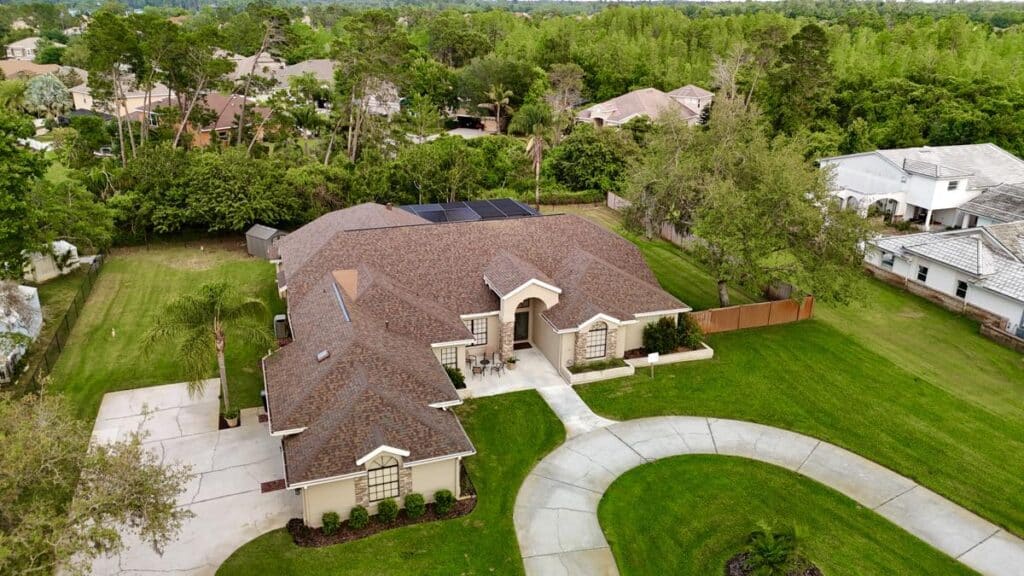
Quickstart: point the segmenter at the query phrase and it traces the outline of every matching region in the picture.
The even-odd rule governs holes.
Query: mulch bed
[[[434,509],[434,504],[427,504],[424,515],[416,519],[409,519],[404,509],[400,511],[396,520],[389,524],[384,524],[371,517],[370,522],[366,527],[360,530],[349,529],[347,520],[343,522],[338,532],[329,536],[324,534],[320,528],[310,528],[304,525],[302,519],[294,518],[287,523],[287,530],[292,537],[295,544],[302,547],[319,547],[357,540],[398,527],[455,518],[469,514],[475,507],[477,498],[473,497],[457,501],[450,513],[444,516],[439,516]]]
[[[648,355],[648,351],[644,348],[638,348],[625,351],[624,356],[625,359],[629,359],[646,358]],[[695,349],[681,346],[669,353],[693,351]]]
[[[732,557],[726,564],[725,572],[726,576],[749,576],[752,572],[745,567],[748,553],[744,552]],[[789,572],[787,576],[823,576],[822,571],[814,565],[804,561],[805,566]]]

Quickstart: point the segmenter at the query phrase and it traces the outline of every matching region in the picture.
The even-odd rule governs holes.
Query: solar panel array
[[[518,201],[510,199],[496,199],[490,200],[461,201],[457,202],[408,205],[400,207],[431,222],[439,223],[514,218],[540,215],[535,210]]]

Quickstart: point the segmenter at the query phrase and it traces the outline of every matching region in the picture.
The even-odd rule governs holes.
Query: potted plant
[[[229,408],[222,413],[222,417],[223,417],[226,423],[227,427],[232,428],[237,427],[239,423],[239,408]]]
[[[508,370],[514,370],[515,366],[517,362],[517,358],[514,356],[512,356],[505,360],[505,364]]]

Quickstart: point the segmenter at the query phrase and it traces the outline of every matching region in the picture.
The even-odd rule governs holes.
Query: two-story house
[[[1024,161],[992,143],[879,150],[821,159],[818,164],[834,172],[833,194],[844,206],[866,214],[872,206],[896,220],[909,220],[922,224],[926,231],[934,228],[967,227],[1018,220],[1024,215],[1016,214],[1017,209],[1024,212],[1024,198],[1016,207],[1009,209],[999,200],[1002,210],[987,209],[1000,189],[1010,184],[1024,182]]]

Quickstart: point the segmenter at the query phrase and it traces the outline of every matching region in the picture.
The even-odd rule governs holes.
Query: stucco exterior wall
[[[666,317],[676,322],[676,314],[669,314],[669,315],[645,317],[638,318],[636,324],[628,324],[620,328],[620,340],[622,343],[622,349],[619,357],[627,351],[643,347],[643,333],[646,326],[650,324],[656,323],[662,318]]]
[[[1012,333],[1020,326],[1024,315],[1024,304],[983,288],[969,287],[967,295],[967,303],[976,307],[1005,319],[1005,325],[999,326]]]
[[[844,188],[870,195],[891,194],[901,194],[907,190],[901,180],[903,175],[902,171],[884,159],[873,154],[832,160],[822,162],[823,165],[834,165],[835,184]]]
[[[412,478],[411,491],[422,494],[427,502],[433,502],[435,492],[442,489],[450,490],[455,496],[459,497],[459,459],[450,459],[442,461],[410,467]]]
[[[312,486],[302,490],[303,502],[303,512],[305,524],[312,527],[318,527],[322,525],[321,519],[323,514],[332,511],[338,513],[343,520],[347,518],[350,511],[356,504],[355,487],[355,479],[349,479]]]
[[[561,365],[562,343],[562,335],[556,334],[550,324],[545,319],[535,314],[531,329],[533,333],[533,343],[554,367]]]
[[[514,321],[515,312],[519,304],[531,298],[535,298],[545,303],[548,308],[557,304],[559,295],[546,288],[536,285],[531,285],[514,294],[510,299],[502,301],[500,314],[502,322],[510,322]]]
[[[486,345],[476,346],[468,346],[466,349],[466,354],[477,355],[479,358],[485,355],[489,357],[492,353],[498,350],[500,346],[500,325],[498,315],[487,316],[487,341]]]

